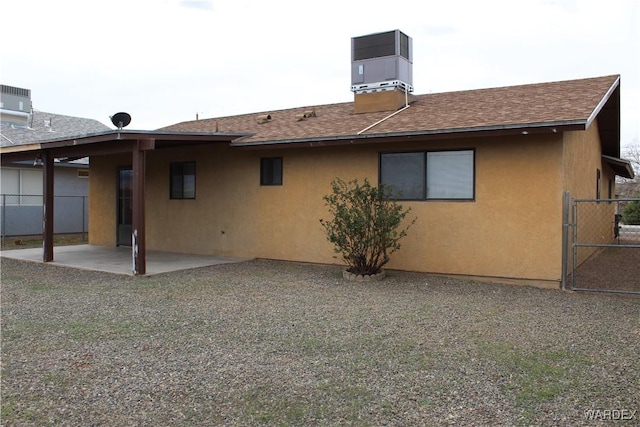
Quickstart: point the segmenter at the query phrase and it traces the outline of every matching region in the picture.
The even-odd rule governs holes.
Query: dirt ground
[[[575,286],[579,288],[628,291],[640,292],[640,248],[620,247],[607,248],[595,255],[580,266],[576,271]]]

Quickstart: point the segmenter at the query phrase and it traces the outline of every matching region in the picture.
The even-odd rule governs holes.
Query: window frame
[[[185,161],[181,162],[170,162],[170,174],[169,192],[170,200],[192,200],[196,199],[196,161]],[[193,176],[193,195],[185,196],[185,192],[189,192],[185,184],[185,176]],[[178,177],[179,175],[182,181],[181,186],[182,187],[179,194],[174,193],[174,177]],[[193,173],[185,173],[185,166],[190,165],[192,166]],[[180,167],[180,171],[174,171],[174,167]]]
[[[276,156],[272,157],[260,157],[260,186],[283,186],[283,172],[284,162],[282,156]],[[274,161],[279,161],[279,175],[280,176],[276,177],[276,169],[273,164]],[[267,178],[265,169],[268,165],[271,170],[271,176]]]
[[[383,175],[382,170],[383,156],[391,154],[406,154],[417,153],[423,155],[422,185],[423,185],[422,196],[418,198],[394,197],[394,200],[405,201],[443,202],[474,202],[476,199],[476,148],[458,148],[456,149],[413,150],[401,151],[389,151],[379,152],[378,175],[378,184],[385,184],[382,180]],[[428,173],[428,153],[459,152],[466,151],[471,152],[472,157],[471,186],[472,195],[468,198],[442,198],[428,197],[428,183],[427,179]]]

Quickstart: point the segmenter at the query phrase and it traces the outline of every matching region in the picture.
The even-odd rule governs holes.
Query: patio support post
[[[146,151],[154,149],[155,143],[154,139],[138,139],[133,149],[132,170],[133,179],[132,216],[132,243],[133,275],[142,275],[146,274],[146,243],[145,220],[145,180],[146,158]]]
[[[49,262],[53,261],[54,208],[54,158],[48,150],[43,150],[41,156],[43,167],[43,262]]]

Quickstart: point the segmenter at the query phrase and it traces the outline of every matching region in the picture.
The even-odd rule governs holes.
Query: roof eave
[[[39,150],[41,146],[41,143],[29,143],[31,144],[26,144],[0,147],[0,154],[4,154],[17,153],[28,151]]]
[[[627,160],[613,157],[612,156],[602,155],[602,159],[604,163],[606,163],[611,167],[615,174],[624,178],[633,179],[635,175],[631,162]]]
[[[588,128],[596,118],[600,112],[604,107],[620,84],[620,77],[619,75],[596,106],[588,118],[586,124]]]
[[[307,146],[342,145],[368,143],[375,139],[379,142],[387,142],[393,139],[421,138],[430,139],[445,139],[503,135],[521,135],[564,132],[574,130],[586,130],[586,124],[585,120],[571,120],[567,121],[561,121],[506,125],[484,126],[461,128],[440,129],[370,134],[330,136],[322,137],[287,139],[242,142],[242,139],[234,140],[230,145],[234,147],[252,147],[282,145]]]
[[[113,154],[133,150],[131,143],[137,140],[152,139],[156,142],[155,146],[171,146],[178,144],[230,143],[235,139],[249,135],[245,133],[221,133],[199,132],[184,132],[166,131],[162,132],[148,131],[135,131],[112,130],[100,133],[17,146],[0,147],[0,152],[3,164],[32,158],[42,151],[49,151],[56,157],[82,157],[94,155]]]
[[[55,148],[67,146],[71,146],[118,140],[154,139],[158,141],[174,140],[187,141],[230,141],[250,134],[244,133],[223,133],[201,132],[157,131],[119,130],[112,130],[102,133],[85,135],[74,137],[41,142],[42,145],[47,145],[42,148]]]

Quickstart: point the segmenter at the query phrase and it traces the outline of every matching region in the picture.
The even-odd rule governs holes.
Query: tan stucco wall
[[[530,135],[519,137],[481,140],[476,144],[476,200],[472,202],[414,202],[406,204],[412,207],[418,218],[415,229],[407,236],[401,257],[394,258],[390,266],[407,269],[443,273],[549,281],[559,280],[561,273],[561,204],[559,174],[559,143]],[[455,146],[466,147],[462,140]]]
[[[346,174],[348,170],[362,170],[368,168],[375,172],[377,167],[377,155],[373,151],[357,162],[348,159],[356,157],[347,153],[354,149],[317,151],[310,157],[312,150],[294,149],[279,151],[234,151],[227,147],[219,146],[192,150],[179,155],[159,151],[149,157],[148,181],[160,183],[160,189],[147,195],[147,212],[155,212],[147,215],[148,247],[182,252],[211,253],[234,256],[275,258],[327,262],[332,259],[319,255],[318,245],[326,244],[319,222],[319,214],[324,208],[321,195],[329,191],[329,184],[336,171]],[[168,200],[168,174],[170,162],[196,160],[197,188],[196,200]],[[260,157],[282,156],[284,160],[283,186],[259,186]],[[163,230],[159,234],[152,230]],[[327,166],[332,163],[331,171]]]
[[[601,172],[600,178],[601,184],[600,198],[615,197],[615,175],[609,166],[603,164],[601,156],[602,154],[597,122],[595,122],[585,131],[568,132],[564,134],[563,155],[563,171],[564,191],[568,191],[572,199],[596,199],[597,193],[597,169]],[[604,203],[578,202],[577,229],[579,243],[611,243],[613,239],[613,225],[615,210],[615,203]],[[579,265],[596,251],[596,247],[581,247],[578,253],[577,264]],[[569,259],[572,263],[573,252],[569,250]]]
[[[116,246],[116,218],[117,178],[118,167],[131,165],[131,156],[120,155],[118,156],[99,156],[91,157],[90,162],[89,201],[89,243],[99,245]]]
[[[379,145],[257,150],[234,150],[224,145],[149,152],[147,159],[146,219],[148,249],[245,257],[257,257],[339,264],[318,220],[327,216],[322,196],[330,192],[330,181],[337,176],[347,180],[367,177],[374,183],[378,183],[378,156],[380,151],[476,148],[476,201],[444,202],[440,201],[402,202],[418,220],[402,243],[402,249],[393,255],[388,268],[440,273],[558,282],[561,274],[562,182],[561,170],[562,144],[559,135],[525,136]],[[91,244],[115,245],[115,188],[117,167],[129,163],[127,158],[96,157],[91,159]],[[196,160],[197,195],[195,200],[169,200],[169,162]],[[260,157],[283,156],[284,172],[282,186],[259,186]]]
[[[572,198],[587,199],[592,199],[596,197],[596,169],[602,169],[601,156],[601,152],[597,127],[597,123],[593,123],[586,131],[580,131],[566,132],[563,136],[563,171],[564,189],[570,192]]]

